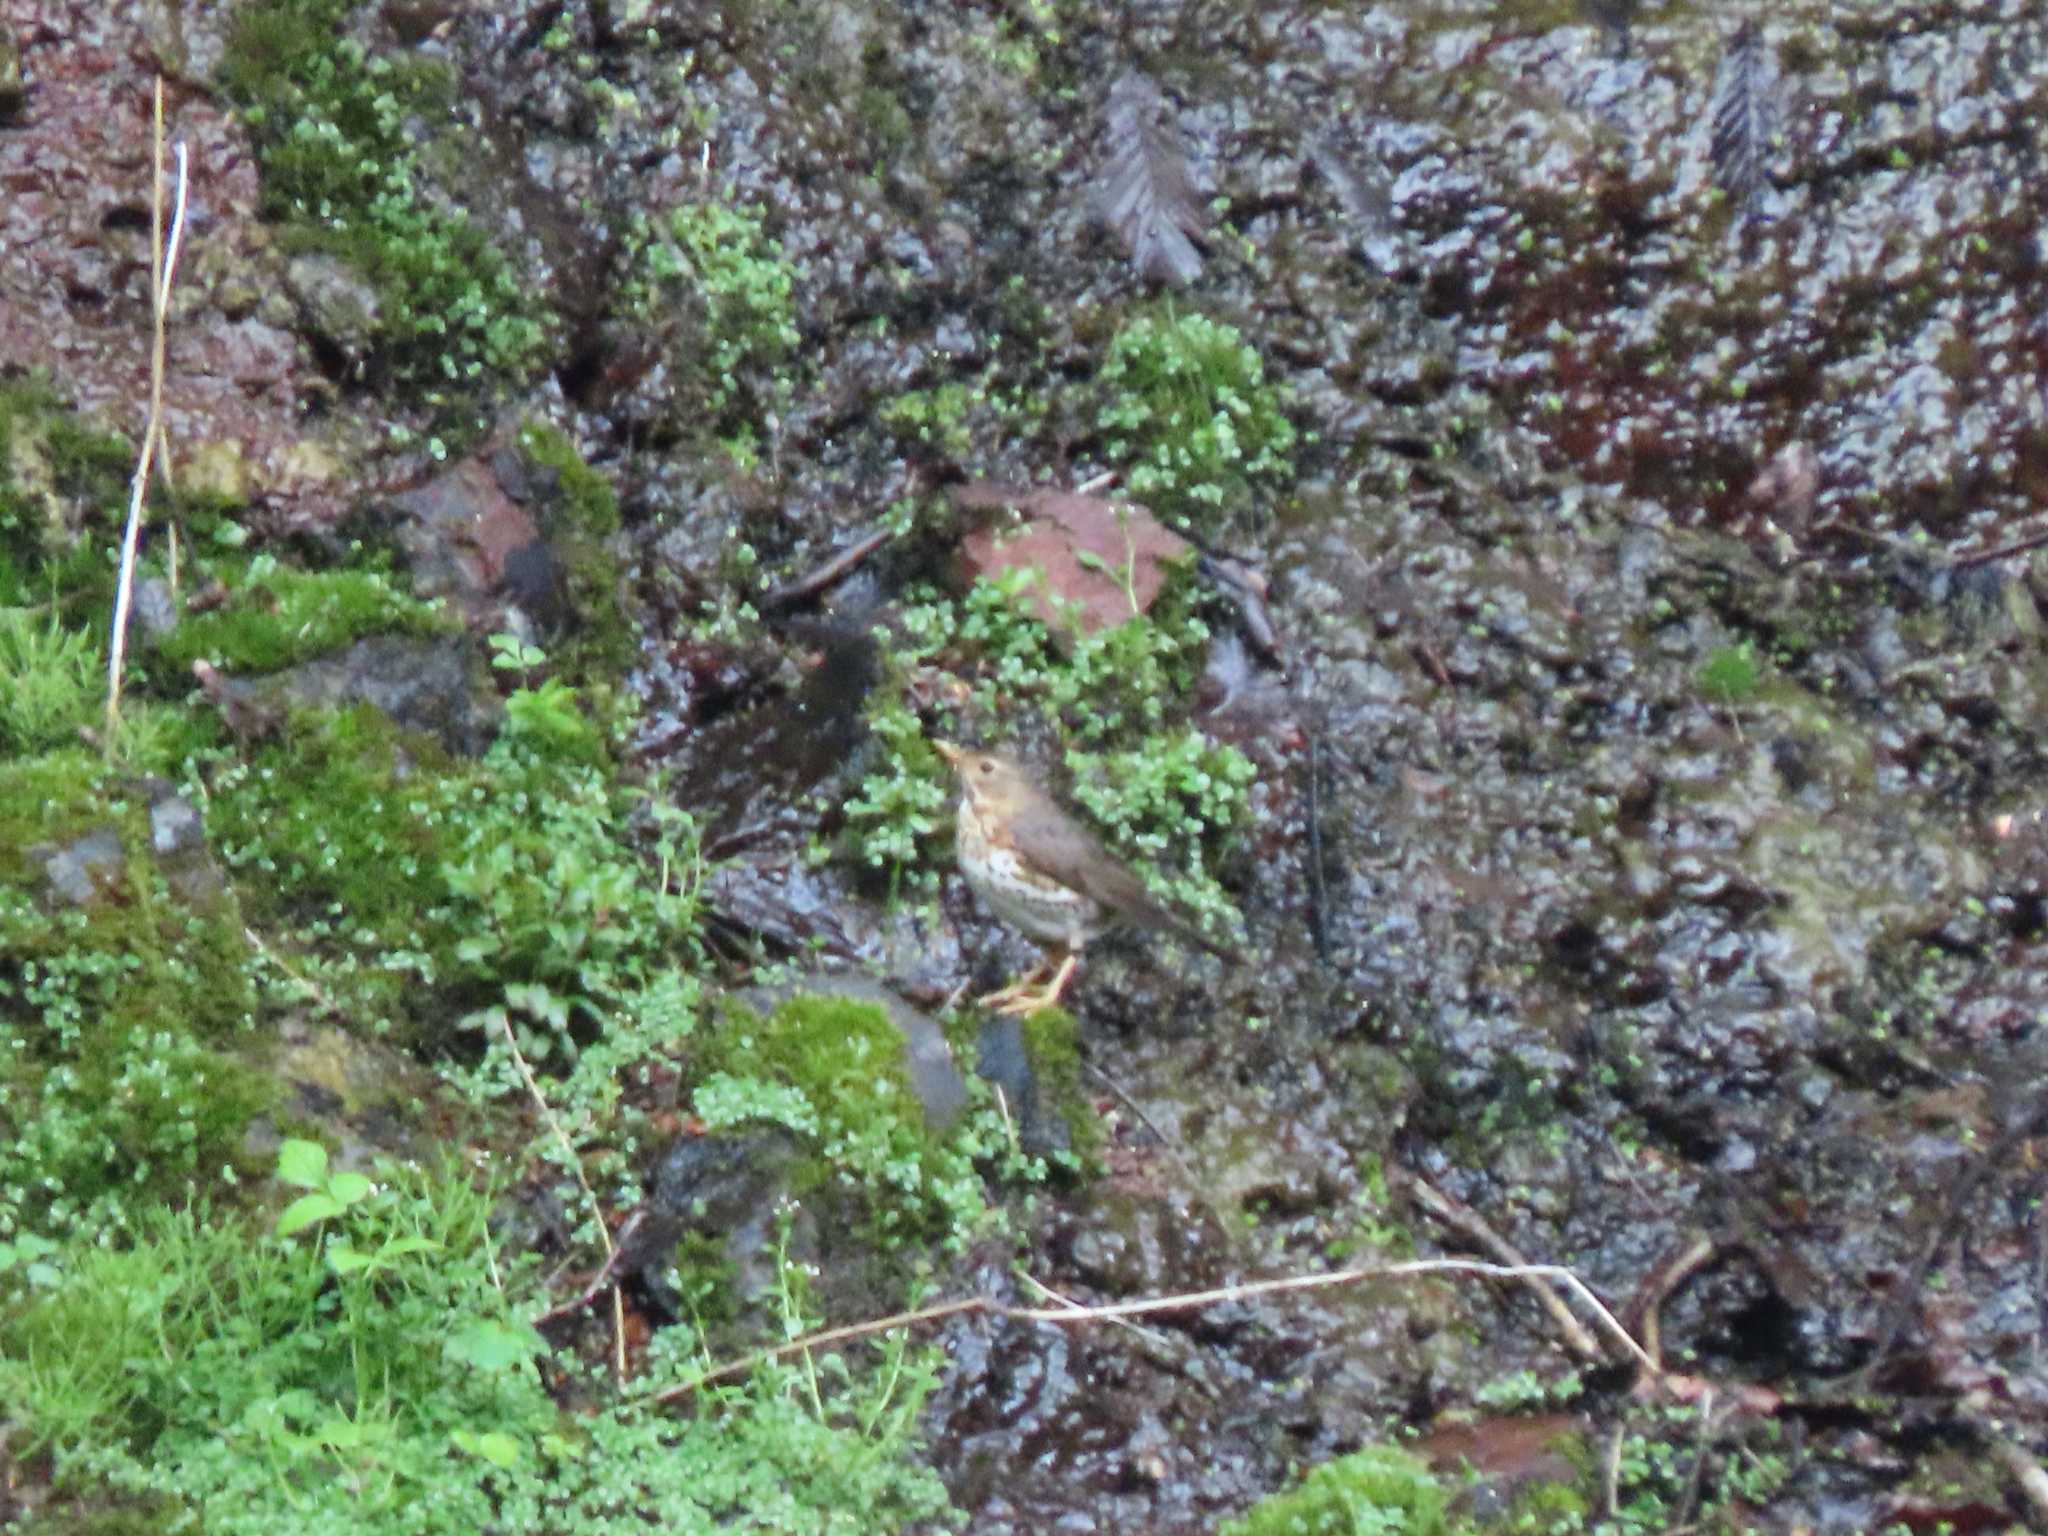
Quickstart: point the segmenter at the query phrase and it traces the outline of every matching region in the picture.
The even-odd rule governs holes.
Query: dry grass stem
[[[151,378],[147,420],[133,478],[121,554],[109,648],[105,749],[110,755],[117,747],[122,673],[143,507],[158,446],[163,439],[163,397],[168,309],[185,222],[188,179],[186,146],[181,142],[173,147],[177,166],[175,204],[168,244],[164,240],[163,158],[164,144],[163,82],[160,76],[155,86],[150,163],[152,168],[151,280],[152,314]]]

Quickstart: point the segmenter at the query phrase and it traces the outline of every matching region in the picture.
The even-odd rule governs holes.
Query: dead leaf
[[[1148,612],[1165,582],[1169,566],[1192,558],[1192,545],[1162,525],[1141,504],[1052,489],[975,483],[954,488],[953,500],[961,509],[993,514],[963,540],[961,549],[966,581],[1032,567],[1042,574],[1026,596],[1031,607],[1055,633],[1094,634]]]

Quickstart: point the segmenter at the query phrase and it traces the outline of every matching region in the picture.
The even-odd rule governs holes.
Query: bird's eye
[[[992,772],[994,766],[992,762],[984,760],[979,764],[979,771],[985,775]]]

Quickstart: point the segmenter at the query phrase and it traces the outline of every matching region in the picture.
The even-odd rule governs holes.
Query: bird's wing
[[[1052,878],[1143,924],[1157,907],[1139,880],[1087,829],[1054,806],[1036,800],[1018,807],[1009,828],[1021,858]]]
[[[1054,806],[1036,799],[1018,808],[1009,828],[1022,858],[1057,881],[1082,892],[1133,925],[1167,931],[1223,959],[1235,962],[1239,957],[1160,904],[1137,877],[1090,832]]]

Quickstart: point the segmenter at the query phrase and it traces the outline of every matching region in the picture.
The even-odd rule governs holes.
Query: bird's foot
[[[1035,990],[1020,983],[1003,990],[1013,994],[995,1008],[998,1013],[1009,1016],[1023,1016],[1057,1006],[1078,965],[1078,956],[1069,953],[1063,960],[1049,983]]]
[[[978,1005],[1000,1012],[1008,1011],[1009,1005],[1018,998],[1029,994],[1035,985],[1041,982],[1048,970],[1048,964],[1042,961],[1021,977],[1001,988],[983,995],[975,1000]]]

